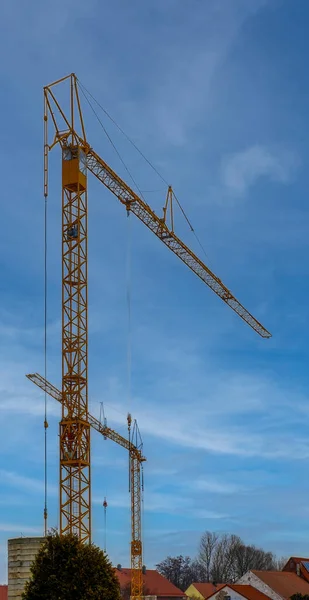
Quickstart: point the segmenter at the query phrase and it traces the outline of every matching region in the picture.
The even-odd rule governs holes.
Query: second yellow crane
[[[87,414],[88,420],[91,427],[102,435],[126,449],[129,453],[130,465],[130,483],[131,505],[131,587],[136,597],[141,598],[143,589],[142,564],[142,518],[141,507],[143,486],[141,474],[142,465],[146,460],[142,453],[143,447],[141,439],[138,440],[138,434],[136,422],[134,420],[133,431],[131,432],[132,423],[131,414],[128,415],[129,440],[125,438],[114,430],[101,423],[99,420],[90,413]],[[62,404],[63,399],[60,391],[43,377],[37,373],[27,374],[26,377],[50,396]]]

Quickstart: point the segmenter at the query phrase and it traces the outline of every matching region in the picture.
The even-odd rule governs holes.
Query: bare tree
[[[206,531],[202,536],[200,543],[199,550],[199,560],[201,564],[204,568],[205,576],[205,581],[209,583],[211,576],[211,568],[213,559],[213,555],[217,545],[219,537],[215,532]]]
[[[270,552],[266,552],[263,550],[252,545],[246,545],[241,542],[235,549],[234,565],[235,569],[234,576],[236,580],[250,570],[254,569],[261,570],[272,570],[276,568],[275,566],[274,555]]]
[[[277,568],[274,555],[252,545],[246,545],[238,536],[226,534],[220,535],[209,532],[205,532],[201,539],[199,555],[199,560],[204,566],[207,577],[207,581],[213,581],[217,583],[234,582],[251,569],[266,570],[272,570]]]
[[[235,582],[235,558],[238,546],[242,543],[239,537],[235,535],[223,534],[218,540],[214,551],[212,564],[211,567],[211,578],[216,583]]]
[[[175,557],[168,557],[156,565],[157,570],[172,583],[177,587],[183,591],[185,591],[193,582],[197,580],[196,578],[199,565],[188,556],[183,556],[182,555]]]
[[[191,561],[191,573],[192,583],[204,582],[207,581],[207,574],[203,563],[197,559],[195,559]]]
[[[252,569],[263,570],[279,570],[286,563],[286,559],[277,559],[273,554],[253,545],[246,545],[237,535],[221,534],[206,531],[201,537],[198,556],[196,560],[192,560],[189,556],[168,557],[156,566],[158,571],[184,592],[191,583],[200,582],[229,583],[235,582],[247,572]]]
[[[285,557],[283,556],[281,557],[275,557],[274,561],[275,569],[275,570],[282,571],[284,567],[287,563],[289,559],[289,557]]]

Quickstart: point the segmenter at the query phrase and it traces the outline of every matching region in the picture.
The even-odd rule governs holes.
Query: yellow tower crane
[[[147,459],[142,455],[143,447],[141,439],[138,433],[136,421],[134,421],[132,433],[131,432],[132,421],[130,413],[128,417],[129,438],[128,440],[114,430],[101,423],[99,420],[90,413],[87,416],[90,426],[104,437],[109,439],[126,449],[129,453],[130,465],[130,483],[131,505],[131,597],[140,600],[143,593],[142,558],[142,514],[141,507],[143,482],[142,484],[141,470],[143,463]],[[41,389],[61,404],[64,402],[60,391],[43,377],[37,373],[27,374],[26,377]],[[136,443],[132,443],[135,438]]]
[[[124,206],[128,214],[133,213],[175,254],[261,337],[268,338],[272,335],[252,316],[221,281],[184,243],[175,233],[173,219],[173,190],[169,186],[162,218],[158,217],[148,204],[124,182],[92,148],[87,140],[79,96],[77,76],[73,73],[44,88],[44,129],[45,133],[44,152],[44,195],[48,196],[48,153],[54,146],[60,145],[62,153],[62,391],[62,418],[60,424],[60,533],[75,532],[83,542],[91,542],[90,435],[90,426],[88,408],[88,340],[87,313],[87,175],[89,171],[110,190]],[[67,115],[56,96],[57,87],[65,81],[69,82],[70,109]],[[141,561],[142,547],[140,541],[131,547],[131,557],[135,555],[137,561]],[[53,142],[49,142],[48,128],[49,119],[52,123],[54,132]],[[131,594],[134,600],[139,598],[137,590],[132,589]],[[169,225],[167,217],[169,211],[171,216]]]

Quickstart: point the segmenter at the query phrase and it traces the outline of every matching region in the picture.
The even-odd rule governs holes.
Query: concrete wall
[[[31,538],[16,538],[8,540],[8,600],[20,600],[26,582],[30,577],[30,568],[35,557],[44,538],[40,537],[33,537]]]
[[[250,585],[263,593],[273,600],[282,600],[282,597],[274,591],[258,577],[251,571],[249,571],[236,582],[238,584],[246,584]]]

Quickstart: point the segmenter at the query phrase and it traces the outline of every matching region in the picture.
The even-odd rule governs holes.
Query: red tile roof
[[[8,586],[6,585],[0,585],[0,600],[8,600]]]
[[[252,586],[251,585],[233,584],[229,584],[226,586],[232,589],[241,595],[248,600],[269,600],[269,597],[263,593]]]
[[[203,583],[193,583],[192,585],[194,586],[199,593],[203,596],[205,600],[207,599],[227,584],[223,584]]]
[[[301,562],[300,567],[300,573],[303,578],[308,582],[309,582],[309,572],[308,568],[306,568]]]
[[[304,561],[304,562],[308,562],[309,560],[309,558],[291,556],[288,560],[286,564],[284,566],[282,570],[285,571],[290,571],[290,570],[295,572],[296,565]],[[292,565],[289,563],[293,563]]]
[[[148,595],[155,595],[160,597],[164,597],[185,598],[185,594],[155,570],[147,570],[143,576],[144,587]],[[119,581],[121,587],[125,587],[131,580],[131,569],[120,568],[122,570],[116,569],[115,571]]]
[[[292,572],[280,571],[264,571],[252,570],[252,573],[255,575],[275,592],[284,598],[289,599],[294,593],[309,594],[309,583]]]

